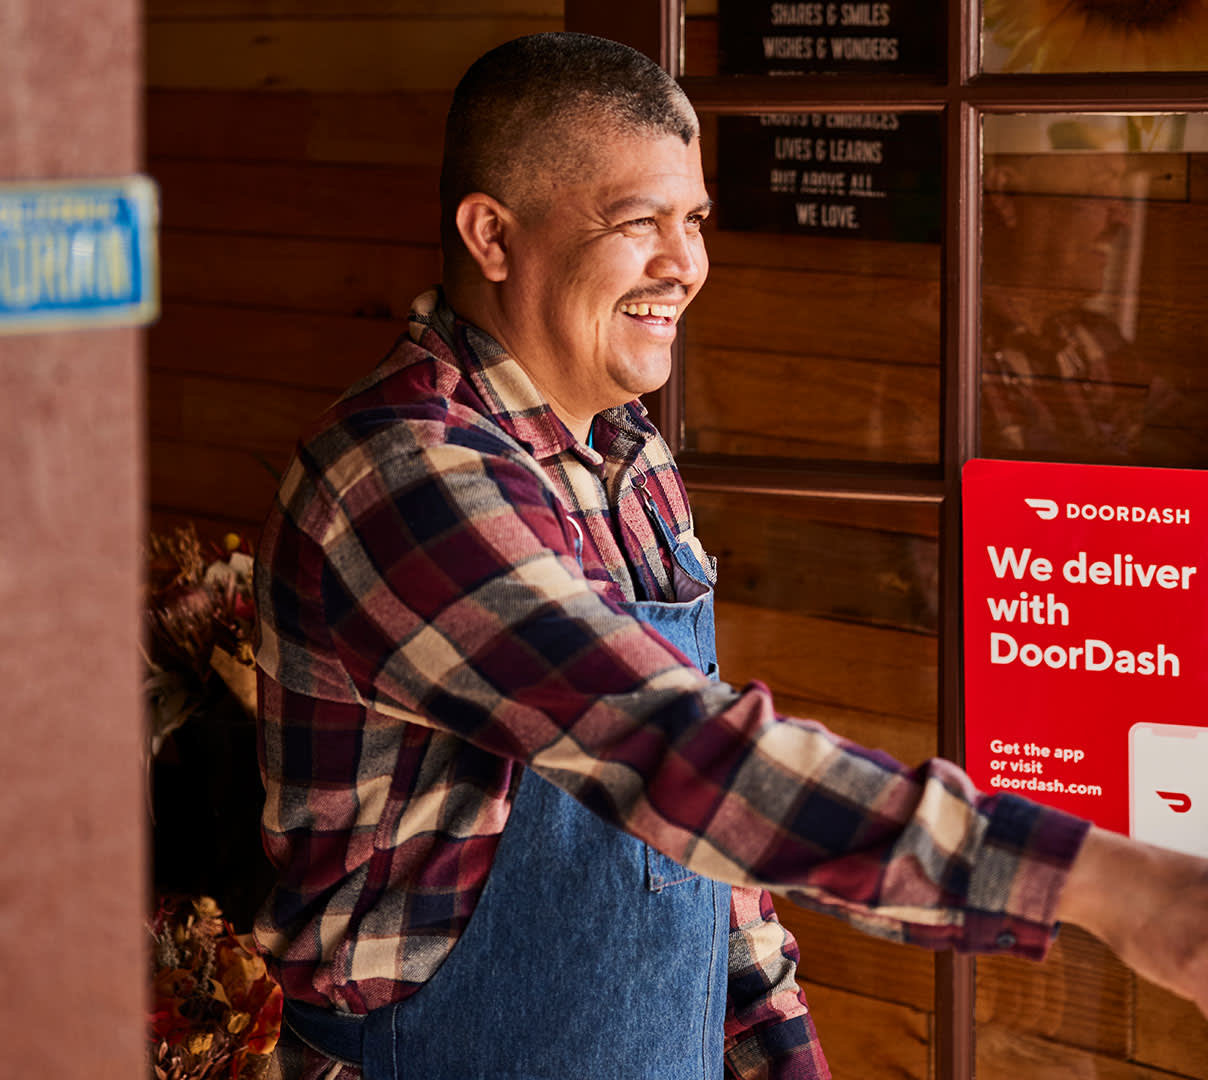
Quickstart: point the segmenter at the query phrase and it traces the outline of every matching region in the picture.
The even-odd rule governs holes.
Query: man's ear
[[[513,219],[509,210],[499,201],[483,193],[477,192],[464,196],[456,210],[456,224],[464,246],[486,279],[493,282],[500,282],[506,279],[508,272],[508,256],[507,233]]]

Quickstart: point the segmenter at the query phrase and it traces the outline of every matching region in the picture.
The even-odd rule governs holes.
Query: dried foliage
[[[159,1080],[263,1080],[280,1033],[283,997],[247,937],[236,935],[212,898],[165,897],[150,924],[153,1006],[149,1027],[149,1074]]]
[[[145,612],[147,673],[145,689],[149,712],[150,757],[156,756],[168,735],[201,709],[214,678],[219,678],[251,714],[255,709],[255,677],[252,662],[251,636],[254,617],[251,579],[254,560],[237,535],[228,533],[222,548],[203,545],[192,525],[176,529],[171,536],[153,534],[149,540]]]

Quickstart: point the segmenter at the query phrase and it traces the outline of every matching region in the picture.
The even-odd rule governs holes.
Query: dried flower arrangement
[[[237,935],[222,911],[234,912],[237,925],[248,925],[272,875],[259,844],[258,816],[262,796],[257,771],[253,722],[256,699],[251,637],[254,618],[251,553],[238,536],[229,533],[221,545],[203,544],[192,524],[149,539],[144,617],[148,737],[147,752],[148,800],[152,818],[155,888],[162,899],[151,921],[153,1010],[149,1019],[150,1074],[158,1080],[259,1080],[266,1074],[281,1026],[281,993],[247,935]]]
[[[252,661],[251,636],[254,613],[251,581],[253,558],[238,535],[227,534],[222,549],[203,546],[193,525],[176,529],[171,536],[152,534],[149,545],[146,611],[147,673],[145,688],[150,709],[150,758],[158,753],[167,737],[200,708],[215,674],[252,716],[255,711],[255,676]]]
[[[280,987],[272,980],[247,936],[236,935],[212,898],[165,897],[150,924],[153,1000],[149,1029],[151,1074],[158,1080],[263,1080],[280,1033],[283,999]]]

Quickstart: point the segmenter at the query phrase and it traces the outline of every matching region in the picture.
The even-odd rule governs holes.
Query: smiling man
[[[442,184],[444,287],[416,300],[408,332],[374,373],[346,393],[301,445],[265,527],[257,567],[264,835],[280,881],[257,923],[257,937],[286,993],[289,1028],[278,1059],[287,1077],[717,1080],[814,1080],[830,1076],[796,977],[797,947],[776,920],[768,889],[882,935],[929,946],[1043,956],[1058,916],[1076,918],[1184,994],[1208,974],[1202,913],[1208,902],[1206,864],[1108,839],[1079,820],[1008,795],[984,796],[944,760],[909,769],[806,721],[780,716],[759,683],[739,691],[717,680],[712,617],[713,565],[694,536],[685,491],[666,447],[635,398],[666,381],[677,323],[707,276],[701,225],[708,212],[696,117],[676,83],[634,50],[582,35],[540,35],[506,44],[475,63],[459,86],[450,112]],[[1177,893],[1191,912],[1184,922],[1167,914]],[[1136,882],[1125,902],[1109,900],[1123,879]]]

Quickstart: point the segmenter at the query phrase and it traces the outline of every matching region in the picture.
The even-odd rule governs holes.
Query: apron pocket
[[[644,844],[646,867],[646,888],[652,892],[659,892],[668,887],[680,885],[697,880],[698,875],[669,857]]]

